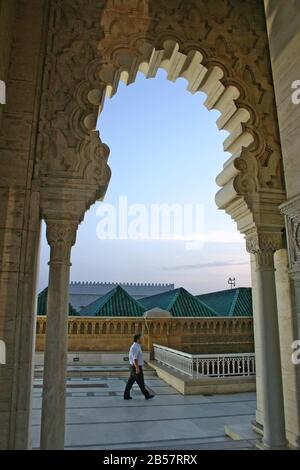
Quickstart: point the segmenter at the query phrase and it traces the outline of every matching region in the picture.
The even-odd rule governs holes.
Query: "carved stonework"
[[[78,221],[67,221],[63,222],[57,221],[46,221],[47,225],[46,236],[49,244],[51,248],[51,255],[49,264],[58,263],[70,263],[70,255],[72,246],[75,244],[76,238],[76,234],[78,225]]]
[[[246,236],[246,248],[249,253],[255,253],[259,251],[270,251],[274,252],[282,248],[282,232],[260,231],[256,231]]]
[[[87,187],[89,204],[104,196],[111,175],[107,162],[109,150],[100,140],[96,127],[97,117],[103,106],[105,95],[112,96],[117,90],[120,79],[131,84],[140,70],[149,78],[154,77],[159,67],[164,67],[171,82],[182,76],[187,80],[189,92],[201,91],[207,94],[206,108],[219,110],[218,128],[230,131],[223,148],[233,155],[218,181],[221,187],[218,205],[232,215],[232,204],[239,196],[252,214],[254,197],[268,211],[268,203],[272,210],[285,199],[282,173],[280,144],[263,3],[259,0],[196,0],[49,0],[49,22],[39,122],[36,181],[42,180],[42,187],[47,185],[77,188]]]
[[[246,246],[247,252],[255,255],[256,262],[256,266],[261,269],[274,269],[274,252],[282,248],[282,232],[260,231],[256,231],[251,233],[246,236]]]
[[[296,197],[281,206],[281,210],[285,216],[287,237],[289,256],[289,262],[291,271],[300,273],[300,198]]]
[[[45,64],[43,72],[43,88],[40,112],[35,179],[41,182],[41,190],[49,185],[59,187],[86,188],[87,199],[90,204],[105,194],[110,177],[110,170],[107,164],[109,153],[108,147],[102,143],[99,134],[96,130],[97,110],[96,103],[99,107],[101,100],[101,83],[96,73],[102,64],[99,59],[98,46],[102,33],[99,26],[101,12],[105,1],[97,0],[49,0],[49,23]]]
[[[241,152],[234,165],[238,171],[234,183],[235,191],[241,195],[257,192],[265,188],[284,192],[281,164],[281,153],[274,95],[263,6],[261,2],[254,0],[239,2],[232,0],[202,0],[144,1],[138,10],[134,0],[125,2],[115,1],[108,1],[102,17],[104,36],[99,45],[103,58],[101,78],[115,92],[122,72],[126,71],[129,77],[126,82],[131,83],[142,64],[151,62],[149,76],[155,76],[159,61],[164,68],[171,41],[178,45],[178,49],[172,52],[169,78],[174,81],[177,76],[185,76],[189,61],[193,60],[193,68],[201,61],[203,78],[208,70],[203,82],[204,93],[210,88],[211,94],[208,98],[209,105],[217,108],[223,98],[219,88],[236,87],[238,92],[234,101],[237,108],[249,112],[249,119],[240,121],[244,134],[254,141],[246,148],[240,147]],[[217,68],[220,72],[214,86],[208,86],[207,80],[211,81]],[[239,139],[239,132],[231,126],[229,131]],[[188,59],[195,51],[199,54],[198,60]],[[231,146],[235,154],[235,146],[232,141]],[[194,91],[201,90],[201,83]],[[221,111],[228,112],[228,108]]]

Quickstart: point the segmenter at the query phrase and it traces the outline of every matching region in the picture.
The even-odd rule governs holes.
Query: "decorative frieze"
[[[153,319],[122,317],[117,318],[71,317],[68,319],[69,351],[99,351],[99,349],[107,351],[126,351],[134,334],[138,332],[143,334],[143,344],[145,349],[151,348],[153,342],[172,347],[182,347],[186,349],[190,348],[201,351],[235,352],[246,351],[250,352],[254,350],[253,337],[253,319],[248,317],[231,318],[227,317],[211,318],[183,318]],[[37,316],[37,351],[44,351],[44,346],[47,317]]]

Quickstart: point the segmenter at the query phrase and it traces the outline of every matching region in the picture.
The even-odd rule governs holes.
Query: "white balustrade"
[[[221,377],[236,376],[255,376],[255,353],[249,353],[216,354],[198,355],[194,355],[166,347],[154,344],[154,359],[158,362],[174,369],[193,378],[198,378],[207,376],[221,378]]]

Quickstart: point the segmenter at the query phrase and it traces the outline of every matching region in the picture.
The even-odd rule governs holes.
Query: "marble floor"
[[[66,434],[66,449],[203,449],[251,449],[254,445],[254,440],[233,441],[225,436],[223,426],[227,424],[244,426],[255,418],[255,393],[205,396],[201,395],[183,396],[152,373],[146,374],[146,386],[156,395],[153,400],[145,401],[136,385],[132,391],[133,401],[123,401],[123,391],[127,380],[123,368],[114,368],[112,376],[101,376],[101,369],[95,367],[95,376],[93,376],[93,368],[81,368],[81,372],[87,371],[89,376],[79,376],[80,368],[69,368],[69,375],[67,385]],[[35,378],[33,396],[33,448],[39,448],[41,409],[42,378]],[[102,368],[107,372],[108,368]]]

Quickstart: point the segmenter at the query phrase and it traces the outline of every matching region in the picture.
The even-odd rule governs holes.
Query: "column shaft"
[[[255,253],[256,265],[257,287],[257,305],[256,320],[258,324],[260,336],[260,353],[257,358],[260,363],[261,376],[263,413],[264,417],[264,432],[263,443],[266,448],[277,449],[286,447],[283,395],[279,336],[277,306],[276,297],[275,274],[273,255],[273,251],[268,251]]]
[[[54,225],[47,225],[47,236],[51,249],[49,267],[49,278],[47,304],[46,343],[45,347],[42,406],[41,441],[41,449],[64,449],[65,427],[65,411],[66,367],[67,360],[68,318],[69,279],[70,271],[70,258],[71,246],[74,245],[76,229],[73,230],[66,226]]]
[[[254,333],[255,353],[257,358],[261,353],[261,345],[260,347],[261,335],[259,329],[259,323],[256,319],[259,311],[259,308],[257,302],[257,294],[258,290],[257,281],[256,264],[255,255],[251,253],[250,257],[251,261],[251,273],[252,295],[253,309],[255,318],[254,325]],[[263,428],[263,410],[261,388],[261,378],[260,361],[256,361],[256,419],[254,424],[256,428]]]
[[[292,352],[292,345],[297,338],[297,326],[293,312],[293,307],[291,291],[291,283],[288,270],[288,257],[286,249],[280,249],[275,254],[275,263],[276,273],[275,271],[278,310],[280,340],[281,358],[283,385],[283,391],[285,410],[285,417],[286,435],[289,442],[294,448],[300,448],[300,365],[293,363]]]

